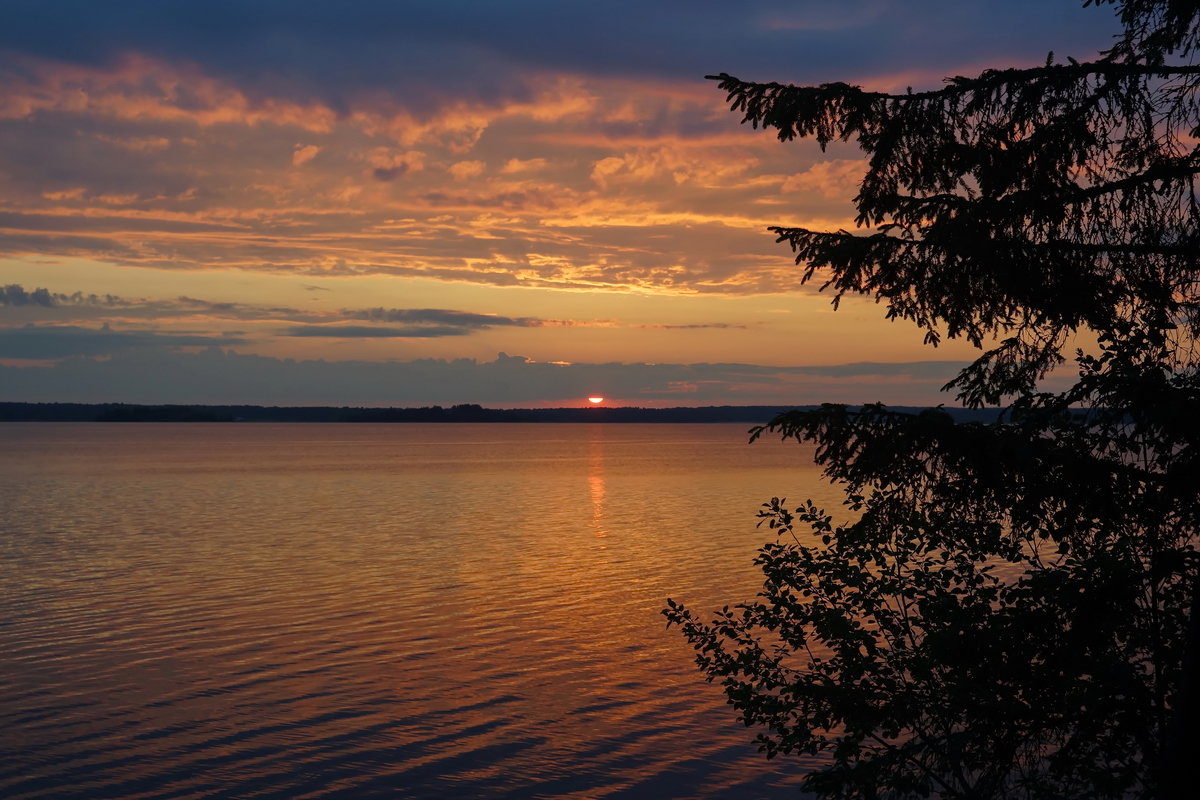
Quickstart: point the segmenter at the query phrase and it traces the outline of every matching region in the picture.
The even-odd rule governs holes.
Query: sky
[[[856,146],[789,142],[739,123],[708,74],[800,84],[842,81],[886,91],[936,88],[946,76],[1045,63],[1048,51],[1084,60],[1110,44],[1118,28],[1111,6],[1087,7],[1071,0],[805,0],[585,2],[338,0],[5,0],[0,28],[0,401],[405,406],[475,403],[496,407],[573,406],[602,395],[607,405],[666,406],[887,402],[900,405],[954,404],[939,388],[978,352],[955,340],[932,349],[909,323],[891,322],[870,298],[847,300],[835,311],[767,230],[768,225],[853,230],[853,197],[865,166]]]

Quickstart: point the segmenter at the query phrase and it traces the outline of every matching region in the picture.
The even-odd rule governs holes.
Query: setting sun
[[[598,404],[603,402],[605,398],[603,397],[593,396],[587,398],[589,403],[594,404]]]

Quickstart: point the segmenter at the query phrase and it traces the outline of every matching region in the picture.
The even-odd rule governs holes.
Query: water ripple
[[[668,595],[710,608],[754,595],[755,510],[765,497],[829,494],[795,447],[746,445],[737,426],[562,426],[0,425],[0,590],[5,600],[0,626],[0,797],[65,799],[473,797],[486,798],[793,797],[805,762],[764,762],[716,689],[702,682],[680,637],[664,632],[659,609]]]

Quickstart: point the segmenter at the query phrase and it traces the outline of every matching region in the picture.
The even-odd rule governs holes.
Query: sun
[[[594,405],[599,404],[603,402],[605,398],[598,396],[591,396],[587,398],[588,402]]]

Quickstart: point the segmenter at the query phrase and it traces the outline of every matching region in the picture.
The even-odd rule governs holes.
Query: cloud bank
[[[1026,0],[998,3],[975,0],[804,2],[684,3],[410,2],[301,0],[131,0],[117,4],[76,0],[8,0],[0,33],[0,257],[69,257],[169,270],[232,269],[315,276],[371,274],[498,286],[736,294],[798,290],[797,274],[764,230],[769,223],[848,227],[860,169],[854,149],[840,146],[823,155],[781,146],[771,136],[742,129],[703,75],[723,70],[752,79],[857,81],[880,88],[937,85],[942,76],[994,64],[1040,63],[1049,49],[1086,57],[1110,41],[1112,10]]]
[[[423,359],[405,362],[292,360],[240,354],[214,346],[193,353],[149,345],[191,345],[197,341],[171,341],[164,337],[123,340],[105,360],[88,357],[89,338],[46,337],[39,346],[48,357],[69,356],[52,365],[0,366],[0,385],[6,386],[4,400],[38,402],[63,401],[91,402],[399,406],[470,403],[498,406],[577,405],[588,396],[600,395],[623,405],[671,406],[887,402],[914,405],[949,401],[937,391],[963,364],[959,362],[870,363],[783,368],[749,364],[542,363],[501,353],[492,361]],[[0,336],[0,355],[7,340]]]
[[[1117,30],[1112,7],[1024,0],[896,0],[601,3],[358,0],[126,0],[6,0],[0,33],[0,275],[0,358],[4,399],[395,404],[473,402],[534,404],[599,393],[638,403],[740,403],[939,399],[935,390],[951,374],[851,301],[833,319],[766,228],[773,224],[849,230],[864,164],[856,147],[837,142],[825,152],[741,126],[705,74],[725,71],[748,79],[816,83],[840,79],[883,90],[937,87],[945,75],[977,73],[982,67],[1043,64],[1047,50],[1088,59]],[[758,367],[735,360],[794,364],[797,352],[842,366]],[[487,358],[498,351],[530,353],[540,361]],[[950,344],[939,356],[969,358]]]

